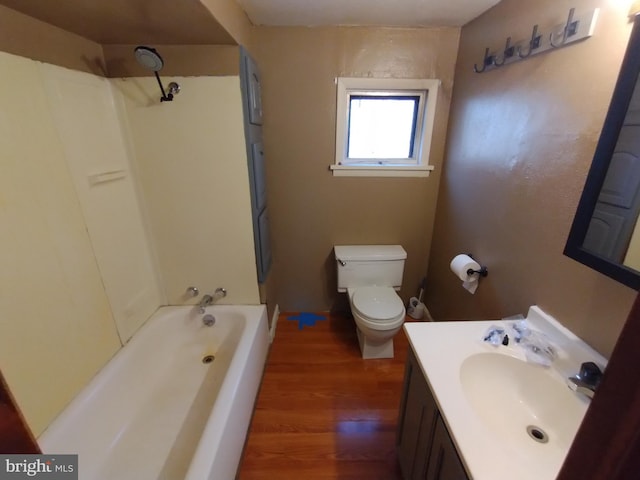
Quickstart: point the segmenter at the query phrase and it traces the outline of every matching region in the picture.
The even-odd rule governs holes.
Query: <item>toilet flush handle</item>
[[[337,259],[340,265],[344,267],[345,265],[346,267],[346,262],[344,260],[338,259]]]

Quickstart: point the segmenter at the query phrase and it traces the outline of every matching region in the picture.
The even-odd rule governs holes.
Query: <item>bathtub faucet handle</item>
[[[186,289],[186,293],[192,297],[195,297],[199,295],[199,290],[197,287],[193,286],[190,286]]]
[[[220,287],[215,290],[214,295],[216,297],[224,298],[227,294],[227,290],[224,288]]]

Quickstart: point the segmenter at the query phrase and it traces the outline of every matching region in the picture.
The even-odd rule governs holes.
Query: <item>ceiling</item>
[[[199,0],[0,0],[0,4],[104,45],[123,44],[160,44],[191,45],[197,44],[236,45],[234,40]]]
[[[394,26],[414,27],[427,26],[462,26],[475,18],[499,2],[501,0],[315,0],[237,0],[255,25],[284,26],[320,26],[343,25]]]
[[[104,45],[130,44],[177,45],[236,45],[235,41],[199,0],[0,0],[0,4]],[[285,26],[325,26],[340,25],[417,27],[424,26],[461,26],[496,4],[499,0],[259,0],[236,0],[245,11],[254,25]]]

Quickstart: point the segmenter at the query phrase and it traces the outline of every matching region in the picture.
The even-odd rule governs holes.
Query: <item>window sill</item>
[[[424,166],[374,166],[364,165],[360,166],[352,165],[337,165],[333,164],[328,167],[333,172],[333,176],[346,176],[369,177],[428,177],[430,172],[434,170],[434,166],[430,165]]]

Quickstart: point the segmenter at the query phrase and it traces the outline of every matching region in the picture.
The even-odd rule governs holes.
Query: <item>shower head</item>
[[[167,95],[158,73],[163,68],[164,63],[162,58],[154,48],[146,46],[139,46],[134,49],[134,54],[137,61],[143,67],[153,71],[162,93],[161,102],[168,101],[172,101],[175,94],[179,93],[180,89],[179,85],[173,81],[169,85],[169,92]]]
[[[155,72],[160,71],[163,67],[164,63],[161,57],[157,51],[153,48],[145,46],[139,46],[134,49],[135,57],[138,63],[142,66]]]

